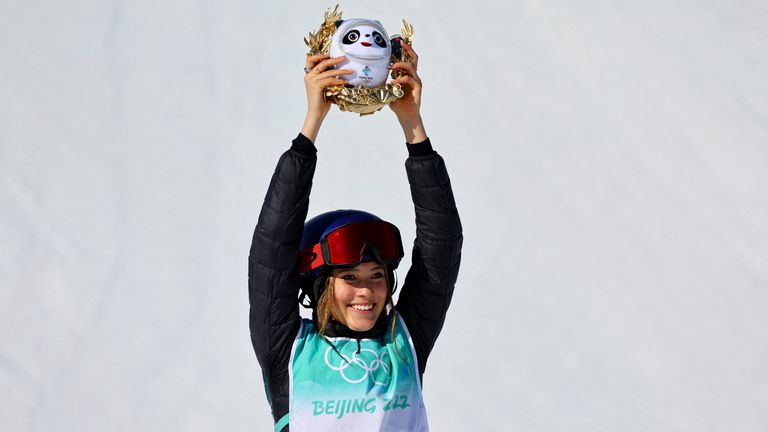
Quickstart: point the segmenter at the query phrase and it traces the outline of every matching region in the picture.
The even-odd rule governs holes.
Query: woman
[[[418,58],[409,45],[403,45],[413,63],[396,63],[391,67],[407,73],[393,82],[402,85],[406,95],[390,105],[404,131],[409,155],[406,168],[416,212],[417,235],[412,254],[412,261],[396,306],[392,302],[394,271],[403,255],[398,229],[369,213],[349,209],[325,213],[305,222],[317,151],[314,142],[331,105],[323,99],[323,88],[347,82],[337,77],[352,72],[345,69],[331,69],[345,59],[322,55],[307,57],[305,81],[308,107],[303,128],[289,150],[282,155],[273,176],[255,230],[249,258],[250,329],[253,346],[261,366],[276,431],[365,430],[428,431],[426,415],[421,396],[421,381],[428,357],[443,324],[459,269],[462,230],[444,163],[430,145],[419,113],[422,85],[417,73]],[[313,309],[313,320],[300,319],[298,292]]]

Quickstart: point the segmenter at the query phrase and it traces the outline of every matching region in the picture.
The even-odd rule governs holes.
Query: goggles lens
[[[300,257],[300,272],[307,272],[324,265],[333,266],[353,266],[362,262],[366,249],[371,248],[377,260],[384,264],[389,264],[400,259],[404,256],[399,230],[393,225],[387,222],[378,220],[352,223],[340,227],[329,233],[316,245],[301,252]]]

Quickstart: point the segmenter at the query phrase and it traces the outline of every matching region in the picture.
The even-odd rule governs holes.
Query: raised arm
[[[267,387],[274,389],[288,388],[284,384],[287,379],[287,367],[293,340],[300,326],[300,318],[297,299],[299,287],[298,260],[298,249],[308,208],[309,198],[316,161],[314,146],[305,136],[299,135],[293,142],[292,148],[281,156],[269,186],[254,233],[249,256],[249,289],[250,311],[249,320],[252,344],[262,369]],[[287,411],[288,394],[280,395],[272,394],[271,404],[275,418]]]
[[[272,390],[270,394],[273,417],[277,420],[288,411],[288,365],[293,340],[300,326],[298,295],[299,285],[298,250],[307,213],[312,182],[317,159],[314,143],[321,125],[330,108],[330,104],[323,99],[323,87],[346,82],[334,77],[345,70],[333,71],[326,70],[344,59],[330,59],[324,55],[307,57],[306,65],[305,84],[307,95],[307,112],[301,133],[293,142],[291,148],[281,156],[269,185],[254,233],[249,256],[249,289],[250,311],[249,322],[253,347],[262,369],[267,387]]]
[[[418,359],[420,374],[424,372],[428,357],[443,326],[459,271],[463,238],[461,224],[444,161],[431,147],[430,141],[426,141],[408,148],[412,151],[405,164],[416,214],[416,237],[412,253],[412,265],[406,276],[398,302],[397,309],[403,317],[413,339]]]
[[[329,58],[328,54],[320,54],[307,57],[305,69],[306,73],[304,78],[307,97],[307,112],[301,133],[314,143],[318,133],[324,119],[331,107],[331,103],[325,100],[324,93],[324,89],[329,86],[338,85],[345,85],[347,81],[338,77],[342,75],[352,73],[352,69],[329,69],[334,66],[345,61],[346,57]]]
[[[403,130],[408,145],[409,157],[405,163],[416,215],[417,234],[412,253],[412,265],[408,272],[396,307],[408,326],[417,354],[420,374],[425,371],[427,359],[442,328],[451,299],[459,270],[463,237],[461,224],[444,161],[432,148],[424,127],[420,114],[422,82],[417,73],[418,57],[410,46],[402,44],[412,59],[412,63],[396,63],[392,68],[404,70],[407,74],[394,81],[403,85],[406,95],[391,106]]]

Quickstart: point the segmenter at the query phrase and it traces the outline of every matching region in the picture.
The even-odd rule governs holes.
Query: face
[[[341,48],[346,55],[366,59],[389,58],[391,52],[388,41],[379,30],[371,26],[365,25],[361,25],[345,31],[341,41],[342,45]]]
[[[335,319],[355,331],[366,331],[372,328],[386,305],[388,291],[385,266],[374,262],[364,262],[353,268],[343,270],[338,272],[334,279],[333,314]]]

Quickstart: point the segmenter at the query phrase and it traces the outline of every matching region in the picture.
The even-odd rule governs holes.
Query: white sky
[[[766,431],[768,427],[768,198],[768,3],[761,1],[551,1],[407,2],[396,0],[379,4],[343,3],[344,17],[376,18],[395,34],[403,17],[414,25],[425,90],[423,113],[432,144],[447,160],[465,230],[464,260],[451,311],[424,378],[426,404],[434,431]],[[246,261],[252,230],[275,162],[299,130],[304,113],[302,38],[320,24],[326,2],[166,1],[0,1],[0,428],[4,431],[270,431],[271,418],[248,335]],[[333,110],[318,138],[319,156],[311,213],[350,206],[371,211],[401,226],[407,245],[413,241],[413,216],[403,167],[406,151],[394,116],[387,110],[366,119]]]

